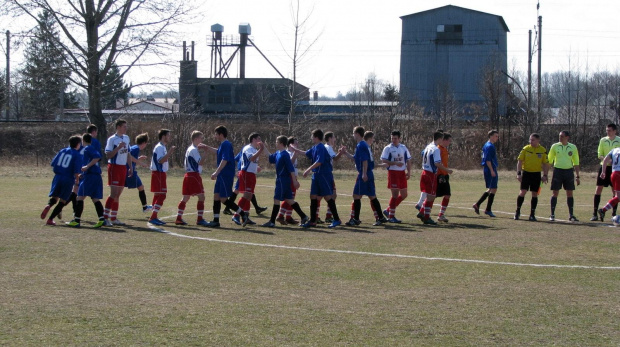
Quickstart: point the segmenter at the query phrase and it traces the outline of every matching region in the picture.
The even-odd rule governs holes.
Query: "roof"
[[[474,10],[461,7],[452,5],[448,5],[436,8],[407,15],[399,17],[404,20],[406,18],[420,15],[430,13],[428,12],[441,11],[451,9],[456,9],[468,11],[474,13],[493,16],[497,17],[506,32],[510,32],[510,31],[502,16],[492,14],[484,12]]]
[[[134,110],[139,108],[141,103],[142,104],[146,104],[155,106],[164,110],[176,112],[179,108],[179,104],[162,102],[152,101],[146,100],[142,100],[134,103],[130,103],[126,106],[118,109],[121,110]]]

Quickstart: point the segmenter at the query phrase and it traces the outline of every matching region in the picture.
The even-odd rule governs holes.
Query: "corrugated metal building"
[[[507,33],[509,29],[501,16],[486,13],[460,7],[450,5],[412,14],[401,17],[402,21],[401,59],[400,70],[400,90],[401,100],[406,103],[413,101],[425,107],[428,112],[433,112],[434,100],[442,88],[449,88],[458,103],[464,106],[468,104],[481,104],[483,100],[480,93],[480,79],[483,68],[492,62],[503,71],[507,72]]]

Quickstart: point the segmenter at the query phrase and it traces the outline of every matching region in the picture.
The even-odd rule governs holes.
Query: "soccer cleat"
[[[427,218],[429,219],[424,220],[424,224],[427,225],[437,225],[437,223],[433,220],[431,218]]]
[[[100,227],[104,226],[105,222],[105,220],[100,220],[92,227],[95,228],[102,228]]]
[[[53,220],[49,219],[47,220],[45,225],[54,226],[56,226],[56,224]]]
[[[378,219],[371,225],[375,226],[379,226],[383,224],[383,222],[379,219]]]
[[[261,206],[258,207],[255,209],[257,214],[260,214],[264,212],[269,208],[265,207],[259,207]]]
[[[519,220],[520,216],[520,212],[518,211],[516,211],[514,216],[514,220]]]
[[[438,215],[437,221],[442,221],[440,222],[448,223],[449,220],[444,216],[446,215],[440,215],[439,217]]]
[[[244,213],[241,217],[241,218],[242,224],[241,222],[242,227],[245,227],[250,222],[249,216]],[[256,224],[254,223],[252,222],[252,224]]]
[[[572,216],[569,216],[569,221],[572,222],[579,222],[579,221],[574,215],[570,215]]]
[[[50,205],[46,205],[42,212],[40,216],[42,218],[40,219],[45,219],[50,210],[52,206]]]
[[[227,209],[224,209],[222,213],[226,215],[233,215],[232,211],[230,209],[226,208]]]
[[[118,226],[125,226],[126,224],[117,219],[115,219],[111,221],[112,224]],[[165,224],[164,222],[161,223]]]
[[[492,211],[486,210],[485,209],[484,214],[485,214],[489,216],[490,217],[495,218],[496,216]]]
[[[284,217],[283,216],[281,217],[276,218],[276,221],[282,225],[286,225],[288,224]]]
[[[302,219],[299,225],[302,226],[304,224],[308,223],[310,219],[308,216],[306,216],[303,218]],[[288,220],[287,221],[288,223]]]
[[[189,224],[182,219],[178,219],[176,220],[175,221],[175,225],[186,225]]]
[[[216,221],[209,221],[211,222],[207,222],[204,226],[213,228],[217,228],[220,227],[220,223]]]
[[[115,225],[111,223],[109,219],[105,219],[104,222],[104,226],[108,227],[112,227]]]
[[[152,207],[153,209],[152,205],[145,205],[147,206],[143,206],[143,213],[149,212],[152,211]]]
[[[332,223],[334,219],[331,217],[330,218],[326,218],[325,221],[327,223]]]
[[[597,221],[599,218],[597,214],[595,213],[590,219],[590,221]]]
[[[324,224],[324,221],[319,218],[317,218],[316,221],[317,224]]]
[[[245,224],[250,225],[255,225],[257,224],[253,221],[252,221],[248,216]]]
[[[555,215],[551,214],[553,215],[550,215],[549,220],[551,221],[555,221]]]
[[[273,222],[269,221],[269,222],[262,224],[262,227],[274,228],[276,226]]]
[[[341,225],[343,223],[339,220],[335,220],[327,227],[330,228],[334,228]]]
[[[421,210],[417,215],[416,217],[420,219],[422,221],[424,221],[424,214]]]
[[[57,216],[58,219],[61,220],[62,220],[62,212],[61,210]]]
[[[606,212],[602,209],[598,209],[598,215],[600,219],[600,221],[604,221],[605,213]]]
[[[307,228],[316,227],[316,223],[313,223],[309,221],[307,222],[299,225],[302,226],[300,227]]]
[[[396,219],[398,218],[393,217],[391,219],[390,217],[387,221],[387,222],[392,223],[401,223],[401,220]]]
[[[376,220],[380,221],[382,223],[387,223],[388,221],[388,219],[382,216]]]
[[[530,221],[537,221],[536,217],[534,216],[536,215],[530,215],[528,219]]]
[[[362,222],[353,218],[351,218],[348,222],[344,223],[348,226],[356,226],[360,224]]]
[[[473,204],[472,207],[473,208],[475,213],[479,215],[480,214],[479,207],[477,204]]]
[[[389,218],[389,213],[387,209],[383,210],[382,212],[385,217],[385,218]]]
[[[76,221],[77,220],[73,220],[71,221],[66,223],[67,226],[72,227],[79,228],[80,226],[80,222]]]
[[[304,221],[300,222],[297,220],[291,217],[289,217],[285,219],[288,224],[299,224],[299,223],[303,224],[303,222]],[[308,218],[309,221],[309,217],[305,217]]]
[[[163,226],[165,223],[162,221],[156,218],[152,219],[151,219],[147,222],[153,225],[159,226]]]
[[[206,220],[202,219],[199,221],[197,221],[196,225],[203,226],[207,227],[209,223]]]
[[[231,218],[231,219],[235,224],[240,225],[241,225],[241,222],[238,215],[236,215]]]

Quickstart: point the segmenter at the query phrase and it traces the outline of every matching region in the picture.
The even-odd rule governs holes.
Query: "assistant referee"
[[[569,221],[576,222],[578,221],[573,212],[574,203],[573,192],[575,189],[575,180],[580,185],[579,174],[579,157],[577,147],[573,144],[568,142],[570,138],[569,132],[565,130],[559,133],[559,141],[551,146],[548,155],[548,161],[554,167],[553,176],[551,183],[552,196],[550,201],[551,209],[550,221],[554,221],[558,195],[561,188],[565,189],[567,197],[567,202],[569,213]]]

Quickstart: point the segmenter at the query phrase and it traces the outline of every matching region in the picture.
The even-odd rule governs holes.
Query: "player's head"
[[[135,139],[136,144],[139,145],[148,143],[149,139],[148,133],[144,133],[137,135]]]
[[[400,142],[401,136],[401,132],[397,130],[395,130],[391,132],[391,141],[394,145],[398,145]]]
[[[198,139],[201,141],[204,139],[204,135],[201,131],[195,130],[191,133],[191,138],[192,142]]]
[[[167,129],[160,129],[158,132],[158,137],[159,141],[163,141],[162,140],[165,136],[167,139],[171,132],[171,130]]]
[[[214,131],[216,135],[220,135],[224,138],[228,138],[227,137],[228,132],[226,127],[222,125],[221,125],[217,127],[216,127]]]
[[[277,137],[276,142],[279,145],[281,145],[280,149],[286,147],[288,144],[288,140],[289,140],[286,136],[282,135],[281,135]]]
[[[331,139],[334,139],[335,141],[335,136],[333,132],[329,131],[331,132],[326,132],[324,135],[324,141],[327,143],[329,143]]]
[[[92,135],[90,133],[86,133],[82,135],[82,140],[83,144],[88,145],[90,145],[92,142]]]
[[[616,124],[612,123],[611,123],[607,125],[606,130],[608,136],[613,134],[613,136],[616,136],[618,132],[618,128]]]
[[[570,137],[570,132],[566,130],[562,130],[559,134],[560,143],[563,140],[568,141]]]
[[[87,128],[86,132],[89,134],[93,135],[93,132],[95,132],[94,136],[96,136],[96,134],[98,130],[97,126],[93,124],[90,124]]]
[[[537,133],[532,133],[530,136],[529,141],[531,146],[533,147],[537,147],[540,143],[540,135]]]
[[[356,126],[355,128],[354,126],[353,132],[354,136],[357,135],[360,137],[358,138],[363,138],[365,131],[365,129],[361,126]]]
[[[298,142],[297,141],[295,137],[291,136],[289,138],[288,136],[287,142],[287,146],[294,145]]]
[[[499,138],[499,134],[498,130],[490,130],[488,133],[488,138],[491,143],[496,143]]]
[[[443,130],[438,130],[434,132],[433,137],[434,141],[441,140],[443,139]]]
[[[363,139],[366,141],[373,139],[374,139],[374,132],[370,131],[365,131],[363,135]]]
[[[123,119],[117,119],[115,122],[115,127],[118,131],[118,129],[123,127],[124,125],[126,128],[127,121]]]
[[[452,139],[452,135],[444,132],[442,140],[443,142],[443,146],[446,147],[450,145]]]
[[[74,135],[69,138],[69,144],[71,148],[78,149],[82,142],[82,136],[78,135]]]
[[[256,133],[253,133],[249,135],[248,139],[249,143],[252,143],[256,141],[260,141],[261,139],[260,134]]]
[[[319,141],[323,141],[324,136],[323,131],[319,129],[316,129],[312,131],[312,137],[313,139],[317,139]]]

